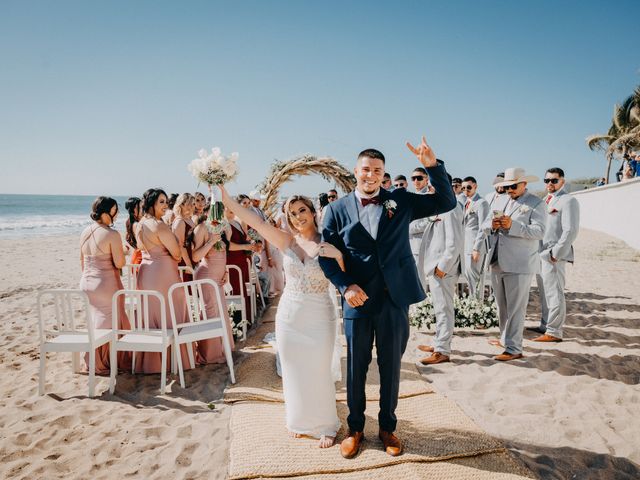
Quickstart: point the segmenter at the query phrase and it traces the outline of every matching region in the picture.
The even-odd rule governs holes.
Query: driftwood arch
[[[335,182],[338,187],[346,193],[349,193],[355,189],[356,181],[353,174],[332,157],[318,157],[308,154],[285,161],[275,162],[271,167],[270,173],[267,177],[257,188],[265,197],[263,208],[269,217],[273,217],[277,206],[279,193],[282,186],[294,176],[298,176],[314,174],[319,174],[326,180]]]

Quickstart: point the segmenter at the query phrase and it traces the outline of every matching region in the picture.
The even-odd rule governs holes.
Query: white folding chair
[[[249,282],[245,283],[243,277],[241,269],[235,265],[227,265],[226,268],[228,281],[230,285],[234,285],[231,281],[231,272],[234,272],[238,277],[240,287],[239,291],[233,290],[225,295],[226,296],[227,304],[235,304],[241,313],[241,319],[243,335],[242,340],[246,339],[248,319],[245,303],[245,296],[243,290],[243,288],[247,289]]]
[[[188,351],[192,353],[192,342],[221,337],[226,360],[230,372],[231,382],[235,384],[235,379],[228,328],[223,311],[225,307],[222,301],[218,287],[211,279],[204,279],[173,284],[168,291],[169,306],[175,333],[174,338],[174,348],[176,352],[180,352],[180,345],[188,343]],[[184,292],[185,297],[191,296],[192,301],[187,303],[187,314],[188,321],[184,323],[178,323],[174,301],[176,292]],[[216,293],[213,300],[217,305],[221,316],[209,318],[206,312],[206,306],[203,294],[203,286],[210,287]],[[176,355],[181,387],[185,387],[181,356]],[[190,353],[189,358],[191,368],[195,368],[193,357]]]
[[[251,283],[254,287],[254,293],[252,296],[254,299],[255,310],[257,311],[257,307],[255,299],[255,295],[256,289],[261,302],[263,310],[266,306],[260,282],[259,280],[257,268],[255,264],[252,260],[255,256],[252,256],[252,259],[247,259],[249,270],[249,274]]]
[[[185,274],[189,274],[193,276],[194,271],[192,267],[186,266],[179,266],[178,269],[181,281],[182,282],[186,281],[185,280]]]
[[[117,368],[117,351],[133,351],[132,362],[132,373],[135,373],[136,352],[157,352],[161,354],[161,394],[165,394],[166,380],[166,370],[167,350],[173,343],[174,331],[167,328],[166,320],[165,299],[159,292],[151,290],[119,290],[114,294],[112,302],[113,306],[112,329],[114,340],[111,344],[110,355],[110,392],[113,393],[115,388]],[[130,308],[129,320],[131,325],[131,330],[123,330],[118,328],[118,314],[117,301],[123,295]],[[156,299],[160,305],[160,328],[150,328],[149,303],[150,299]]]
[[[128,263],[123,266],[123,275],[124,279],[123,284],[126,290],[137,290],[137,280],[140,268],[140,264],[132,264]]]
[[[96,329],[92,321],[89,301],[86,293],[80,290],[45,290],[38,293],[37,299],[38,307],[40,345],[40,360],[39,395],[44,394],[45,388],[46,362],[46,353],[51,352],[72,352],[72,367],[74,372],[79,371],[79,352],[89,352],[89,397],[94,397],[95,365],[95,349],[110,342],[113,337],[110,329]],[[49,311],[43,303],[46,298],[53,299],[53,320],[55,320],[55,330],[47,328],[47,320],[52,318],[46,315]],[[76,307],[80,305],[82,307],[77,314]],[[76,316],[79,321],[80,325],[76,325]]]

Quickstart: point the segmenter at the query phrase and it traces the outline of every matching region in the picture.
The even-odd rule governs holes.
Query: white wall
[[[616,183],[572,193],[580,204],[580,226],[603,232],[623,240],[632,247],[640,250],[640,178],[629,181]]]

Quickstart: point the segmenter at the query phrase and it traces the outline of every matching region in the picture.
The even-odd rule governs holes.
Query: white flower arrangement
[[[234,303],[230,303],[227,305],[227,309],[231,322],[232,328],[232,332],[234,339],[238,340],[244,338],[244,327],[245,321],[238,315],[235,314],[240,312],[240,308]]]
[[[483,329],[498,326],[497,305],[493,296],[481,300],[474,296],[465,295],[454,298],[454,305],[455,327],[461,328],[470,327],[478,329]],[[411,306],[409,312],[410,324],[418,328],[424,328],[429,329],[436,323],[435,312],[433,306],[433,301],[431,293],[428,293],[424,301]]]
[[[388,217],[390,220],[393,216],[397,207],[397,203],[393,200],[389,199],[384,202],[383,205],[386,211]]]
[[[234,180],[238,174],[238,169],[236,163],[239,156],[236,151],[227,157],[222,154],[220,148],[214,147],[209,154],[204,148],[198,152],[198,158],[191,161],[187,168],[193,176],[201,182],[212,185],[224,184]]]

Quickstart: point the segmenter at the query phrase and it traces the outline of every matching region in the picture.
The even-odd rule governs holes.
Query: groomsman
[[[411,221],[409,228],[409,239],[412,253],[417,265],[420,246],[425,229],[429,222],[427,218]],[[429,186],[428,184],[429,178],[425,168],[420,167],[416,167],[412,173],[411,177],[416,193],[421,194],[425,194],[429,192]]]
[[[494,190],[486,195],[484,197],[488,204],[490,208],[492,207],[497,198],[505,194],[504,187],[500,186],[495,186],[500,183],[504,180],[504,173],[500,172],[495,178],[492,183]]]
[[[551,168],[546,171],[544,182],[548,194],[544,200],[548,211],[545,234],[540,247],[541,273],[536,277],[540,293],[542,314],[540,327],[530,329],[543,334],[533,340],[539,342],[561,342],[563,337],[563,328],[566,318],[566,304],[564,291],[566,262],[574,262],[573,243],[577,236],[579,229],[579,218],[580,214],[578,201],[564,190],[565,183],[564,172],[561,168]]]
[[[464,205],[464,273],[469,286],[469,290],[472,295],[478,295],[477,291],[483,271],[484,257],[486,254],[486,238],[484,232],[479,228],[489,216],[489,206],[486,200],[481,197],[477,192],[477,183],[475,178],[471,176],[464,177],[462,185],[462,191],[466,197]]]
[[[455,208],[448,212],[430,217],[422,239],[419,255],[418,266],[418,273],[423,286],[428,284],[432,297],[436,321],[436,329],[434,341],[434,346],[419,345],[418,349],[432,354],[422,359],[421,363],[425,365],[432,365],[450,361],[451,345],[455,322],[454,307],[454,297],[461,266],[461,257],[463,253],[463,213],[461,204],[457,201]]]
[[[523,168],[510,168],[505,171],[504,181],[497,184],[504,187],[507,195],[494,201],[493,214],[487,218],[482,227],[486,234],[492,236],[490,256],[492,282],[498,308],[499,323],[501,335],[500,346],[504,347],[504,352],[494,358],[499,361],[506,361],[522,358],[522,343],[525,317],[532,277],[540,271],[539,244],[544,236],[546,220],[545,203],[527,190],[527,183],[539,180],[536,176],[526,175]]]
[[[453,178],[451,184],[455,195],[458,202],[464,205],[466,198],[465,194],[462,191],[462,179],[457,177]]]

